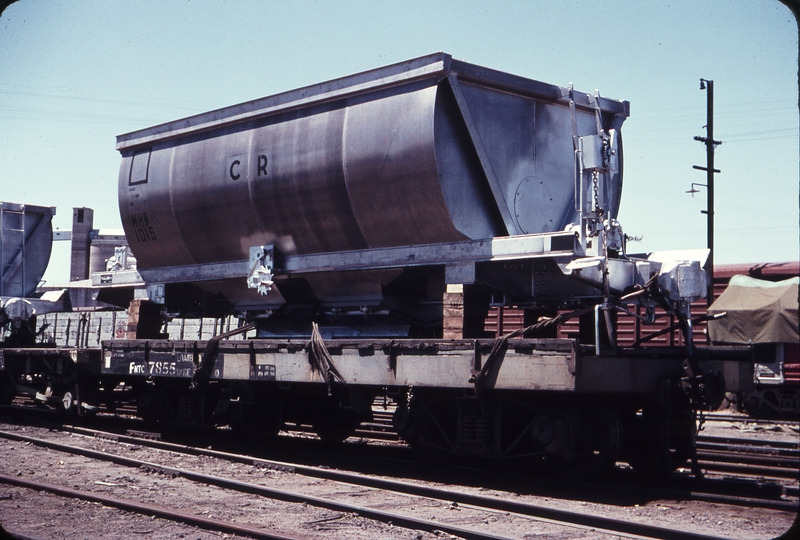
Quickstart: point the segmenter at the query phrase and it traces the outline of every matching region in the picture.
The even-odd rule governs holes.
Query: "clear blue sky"
[[[304,1],[149,1],[21,0],[7,8],[0,18],[0,200],[58,206],[55,226],[69,230],[72,206],[94,207],[96,227],[118,229],[116,135],[136,129],[438,51],[445,51],[459,59],[562,86],[573,82],[576,89],[631,101],[631,116],[624,126],[625,174],[620,220],[628,234],[644,237],[634,251],[704,247],[706,243],[705,190],[692,197],[685,193],[693,182],[705,183],[705,174],[691,168],[705,163],[705,147],[691,137],[705,134],[706,93],[698,88],[700,77],[715,80],[715,138],[725,142],[717,149],[716,212],[717,263],[798,260],[798,32],[789,8],[774,0],[717,0],[668,2],[618,1]],[[47,275],[51,282],[69,275],[58,249]]]

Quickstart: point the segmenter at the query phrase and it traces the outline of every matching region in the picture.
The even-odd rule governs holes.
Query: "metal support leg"
[[[595,334],[595,353],[597,356],[601,356],[601,345],[600,318],[600,313],[601,305],[597,304],[594,308]]]

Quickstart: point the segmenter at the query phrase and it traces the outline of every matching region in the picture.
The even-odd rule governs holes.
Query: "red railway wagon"
[[[770,374],[763,369],[755,372],[757,390],[735,397],[740,407],[755,416],[767,416],[777,414],[800,414],[800,343],[783,343],[757,347],[755,362],[760,365],[779,365],[778,373],[773,373],[769,382]],[[666,313],[661,309],[656,309],[656,319],[654,323],[648,324],[633,316],[622,313],[618,314],[616,331],[617,345],[623,347],[635,346],[641,343],[667,347],[682,346],[684,338],[676,323],[675,317]],[[714,295],[717,299],[727,287],[732,277],[736,275],[744,275],[763,280],[777,282],[800,275],[800,261],[771,263],[749,263],[718,265],[714,267]],[[526,310],[497,306],[489,311],[484,328],[487,334],[499,335],[520,330],[535,322],[526,317]],[[695,320],[694,345],[706,345],[708,340],[707,324],[704,319],[708,305],[706,298],[692,303],[691,309],[692,316]],[[560,338],[579,338],[579,319],[571,319],[559,325],[556,336]],[[637,306],[634,311],[638,315],[643,315],[643,310]]]
[[[679,328],[668,329],[676,324],[675,318],[667,314],[662,309],[656,308],[656,321],[652,324],[646,324],[632,316],[619,313],[617,320],[617,345],[622,346],[632,346],[638,341],[652,334],[663,333],[648,340],[651,345],[678,346],[683,345],[683,338]],[[716,265],[714,269],[714,292],[715,300],[726,289],[731,278],[735,275],[744,275],[769,281],[779,281],[800,275],[800,261],[771,263],[747,263]],[[487,334],[500,335],[522,329],[533,322],[526,318],[526,310],[499,306],[495,306],[490,309],[485,322],[484,329]],[[560,325],[558,331],[558,337],[565,338],[578,336],[579,319],[571,319]],[[695,328],[694,338],[695,344],[702,345],[707,343],[706,321],[697,321]],[[703,299],[692,303],[691,312],[694,319],[706,315],[707,301]],[[642,310],[638,308],[637,314],[641,315]],[[800,378],[800,368],[796,377]]]

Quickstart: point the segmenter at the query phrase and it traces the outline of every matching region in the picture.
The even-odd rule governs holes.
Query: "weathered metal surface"
[[[589,393],[650,393],[658,390],[660,384],[682,372],[683,357],[661,351],[605,357],[583,356],[577,353],[572,340],[520,340],[511,344],[488,375],[484,389],[558,391]],[[347,384],[377,386],[471,388],[470,376],[476,366],[474,342],[469,340],[420,342],[401,340],[392,343],[338,342],[327,342],[333,362]],[[251,340],[238,343],[222,343],[211,379],[276,381],[287,383],[326,383],[309,361],[308,343]],[[204,347],[204,342],[150,342],[146,355],[142,342],[104,342],[104,373],[133,375],[191,378],[198,358]],[[739,391],[752,383],[752,370],[743,351],[732,351],[729,359],[712,359],[701,363],[704,370],[723,373],[728,391]],[[479,340],[479,364],[488,352],[491,342]]]
[[[407,340],[392,342],[343,342],[332,340],[327,343],[334,365],[348,385],[472,388],[471,374],[476,365],[475,342],[469,340],[420,342]],[[290,383],[327,383],[309,360],[308,342],[248,341],[221,343],[219,353],[211,375],[211,379],[267,381]],[[495,369],[490,373],[487,388],[569,391],[575,387],[573,343],[566,339],[548,343],[535,340],[523,340],[508,349]],[[205,342],[152,341],[115,341],[103,343],[103,374],[191,378],[205,346]],[[490,341],[479,342],[479,349],[485,357],[491,345]]]
[[[569,105],[559,87],[460,62],[441,53],[223,109],[117,137],[120,152],[119,199],[123,224],[142,273],[162,268],[221,264],[246,260],[251,246],[275,244],[277,254],[304,255],[487,239],[500,236],[561,231],[576,219],[574,200],[574,154]],[[304,277],[318,301],[324,304],[376,305],[384,299],[381,287],[397,277],[397,273],[355,274],[335,279],[321,272]],[[286,302],[280,286],[264,298],[249,290],[236,299],[222,285],[213,289],[237,304],[275,306]],[[576,93],[578,135],[596,134],[595,112],[586,94]],[[618,129],[628,114],[628,102],[599,99],[605,129]],[[611,178],[612,217],[617,212],[622,173]]]
[[[0,202],[0,273],[2,278],[0,282],[0,296],[11,297],[28,297],[34,292],[46,269],[50,258],[53,238],[52,221],[56,208],[5,202]]]
[[[4,370],[31,374],[38,373],[48,374],[53,373],[60,374],[73,371],[73,365],[80,365],[91,371],[97,371],[100,366],[101,350],[96,348],[77,348],[17,347],[2,347],[0,351],[0,370]],[[136,355],[135,350],[130,353]]]
[[[303,274],[330,271],[358,271],[438,265],[456,265],[468,263],[572,256],[575,251],[575,234],[562,232],[497,238],[450,243],[382,248],[302,255],[283,255],[276,263],[275,272],[281,275]],[[144,281],[155,283],[172,283],[190,281],[205,281],[232,278],[244,278],[250,269],[250,261],[243,260],[224,263],[201,264],[138,270]],[[135,273],[120,271],[94,274],[92,284],[97,285],[120,286],[138,282]]]
[[[637,351],[629,350],[616,356],[580,355],[574,340],[563,339],[545,340],[522,339],[512,341],[488,375],[484,389],[555,391],[612,394],[644,394],[656,392],[665,381],[680,376],[685,355],[661,348]],[[478,357],[476,365],[475,340],[436,340],[352,341],[330,340],[326,343],[336,368],[347,384],[398,387],[437,387],[472,389],[471,374],[480,367],[492,345],[491,340],[478,340]],[[276,381],[286,383],[327,383],[309,360],[308,341],[258,340],[220,342],[220,350],[211,377],[220,380]],[[151,341],[109,341],[103,343],[104,374],[191,378],[205,345],[203,341]],[[744,348],[706,349],[707,359],[699,363],[705,371],[723,374],[727,391],[748,390],[752,385],[752,368],[749,349]]]
[[[592,356],[580,357],[577,364],[575,389],[579,392],[606,393],[648,393],[657,392],[666,379],[676,381],[683,372],[682,365],[686,357],[680,350],[658,349],[653,348],[645,351],[640,350],[621,356]],[[717,350],[714,358],[703,360],[698,363],[705,373],[721,374],[724,379],[725,391],[730,392],[746,391],[752,387],[752,373],[753,369],[748,348]],[[707,353],[713,349],[704,349]]]

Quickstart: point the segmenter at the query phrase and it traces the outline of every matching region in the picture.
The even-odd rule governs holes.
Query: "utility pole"
[[[710,306],[714,300],[714,288],[713,284],[714,278],[714,174],[722,171],[714,168],[714,154],[716,146],[723,143],[713,139],[713,81],[700,78],[700,90],[707,90],[707,122],[706,126],[707,137],[695,136],[694,140],[703,142],[706,146],[707,163],[705,167],[694,165],[694,169],[707,171],[707,182],[705,186],[707,190],[707,209],[700,212],[707,215],[707,246],[709,250],[708,264],[709,270],[709,278],[707,294],[707,305]],[[693,184],[691,193],[695,192]]]

